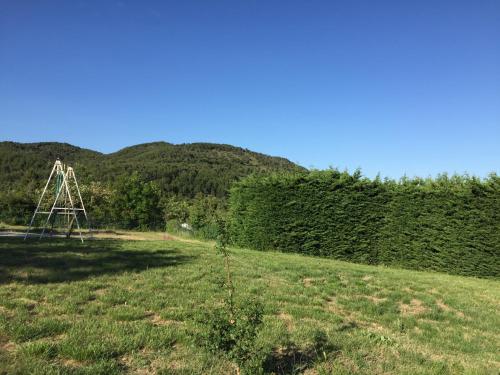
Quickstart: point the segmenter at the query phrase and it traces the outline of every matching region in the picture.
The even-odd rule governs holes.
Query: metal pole
[[[73,214],[76,221],[77,225],[80,235],[81,242],[84,243],[83,238],[81,230],[78,219],[76,214],[76,210],[74,208],[73,201],[70,193],[69,190],[66,177],[72,170],[72,168],[68,168],[68,170],[65,175],[64,179],[63,179],[71,206],[72,210],[73,210]],[[68,238],[70,234],[68,231]]]
[[[60,188],[56,196],[55,200],[48,217],[45,223],[39,238],[40,239],[42,238],[45,232],[46,227],[49,221],[55,207],[61,193],[61,191],[64,189]],[[65,180],[65,175],[63,172],[63,183]]]
[[[76,179],[76,176],[72,167],[68,167],[68,172],[71,171],[71,174],[73,178],[77,191],[82,207],[85,218],[86,219],[90,234],[92,233],[92,229],[90,225],[90,222],[87,215],[85,207],[83,201],[80,191],[79,186]]]
[[[51,179],[55,170],[56,170],[56,166],[60,165],[60,161],[56,160],[53,167],[48,179],[41,196],[39,200],[38,204],[34,213],[31,220],[24,238],[25,241],[27,237],[29,232],[30,231],[34,221],[36,214],[37,214],[44,196]]]

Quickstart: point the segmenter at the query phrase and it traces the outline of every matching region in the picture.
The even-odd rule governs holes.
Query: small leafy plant
[[[254,300],[241,304],[235,303],[235,290],[232,278],[230,255],[228,248],[229,239],[227,225],[223,218],[217,218],[218,235],[215,247],[218,253],[223,257],[224,265],[224,281],[222,285],[225,290],[225,295],[222,306],[209,311],[203,320],[205,330],[202,335],[202,343],[211,353],[222,353],[235,362],[240,372],[251,374],[258,374],[263,372],[262,367],[265,357],[262,349],[257,345],[256,340],[262,325],[263,308],[260,302]]]

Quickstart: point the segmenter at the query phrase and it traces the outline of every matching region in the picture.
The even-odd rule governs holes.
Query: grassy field
[[[41,374],[106,374],[115,373],[164,374],[236,374],[236,367],[222,357],[209,354],[196,342],[197,333],[205,328],[198,322],[207,310],[220,303],[223,291],[218,287],[223,263],[209,243],[174,240],[143,241],[100,239],[81,244],[76,240],[59,239],[24,242],[20,239],[0,238],[0,374],[32,373]],[[265,306],[264,325],[258,340],[270,351],[265,370],[270,373],[341,374],[463,374],[498,374],[500,370],[500,281],[486,280],[353,264],[303,256],[232,249],[232,261],[238,300],[258,297]],[[314,355],[311,349],[313,335],[319,330],[327,332],[329,349],[322,355]]]

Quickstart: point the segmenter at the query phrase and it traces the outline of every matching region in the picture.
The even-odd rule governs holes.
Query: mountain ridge
[[[64,162],[73,166],[83,184],[95,181],[109,184],[136,171],[144,181],[156,181],[163,192],[192,197],[198,193],[225,196],[232,182],[249,174],[282,171],[307,171],[304,167],[298,165],[283,157],[271,156],[232,145],[202,142],[175,144],[163,141],[151,142],[128,146],[111,153],[105,153],[61,142],[43,142],[23,143],[3,140],[0,144],[0,185],[7,190],[32,190],[43,184],[55,159],[59,158]]]

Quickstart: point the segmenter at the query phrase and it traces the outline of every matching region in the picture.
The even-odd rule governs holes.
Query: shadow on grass
[[[164,249],[150,249],[146,248],[122,249],[123,242],[118,240],[104,240],[88,241],[83,244],[76,240],[52,239],[48,241],[29,240],[25,241],[18,238],[0,238],[0,284],[16,281],[28,284],[38,284],[82,280],[94,276],[118,274],[125,272],[137,272],[152,268],[174,266],[190,261],[195,257],[182,254],[174,248],[167,248],[166,243]]]
[[[266,373],[271,373],[283,375],[296,374],[302,373],[308,369],[312,368],[316,364],[336,356],[339,352],[340,348],[330,343],[327,337],[322,331],[314,335],[312,343],[304,348],[300,348],[292,342],[286,346],[276,349],[268,356],[264,364],[264,369]]]

